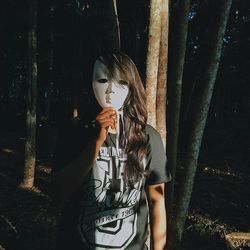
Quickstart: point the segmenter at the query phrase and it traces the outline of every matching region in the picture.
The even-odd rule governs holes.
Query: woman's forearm
[[[158,183],[160,184],[153,185],[149,185],[147,189],[147,194],[148,196],[150,215],[151,239],[153,248],[153,250],[161,250],[166,249],[167,229],[167,219],[165,201],[165,183]]]
[[[151,218],[150,222],[151,228],[151,238],[152,242],[153,250],[162,250],[166,248],[167,224],[166,214],[165,203],[164,199],[160,200],[158,200],[151,203]]]
[[[80,187],[84,180],[87,175],[91,169],[97,157],[100,148],[102,143],[98,141],[94,141],[89,145],[88,150],[83,150],[79,156],[61,170],[53,173],[52,180],[52,184],[53,194],[54,198],[61,201],[65,201]]]

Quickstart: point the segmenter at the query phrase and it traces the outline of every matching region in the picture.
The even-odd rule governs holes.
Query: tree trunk
[[[30,29],[28,35],[28,47],[29,51],[28,58],[27,95],[26,99],[27,101],[27,127],[25,147],[25,156],[24,177],[20,187],[25,188],[29,188],[33,187],[34,181],[35,170],[36,156],[36,119],[37,97],[37,60],[36,56],[37,50],[37,36],[36,32],[37,28],[37,0],[30,0]]]
[[[194,57],[194,61],[188,70],[189,78],[188,76],[189,81],[186,84],[183,89],[185,93],[184,97],[186,98],[182,100],[183,108],[182,115],[183,127],[187,130],[186,122],[190,114],[189,109],[191,105],[195,87],[197,82],[198,83],[201,76],[204,71],[205,66],[203,62],[204,62],[207,56],[207,50],[209,46],[209,42],[211,31],[210,29],[204,29],[205,26],[209,27],[212,21],[210,12],[211,13],[216,6],[217,5],[211,4],[211,0],[204,0],[200,3],[200,7],[196,15],[195,20],[192,21],[194,25],[200,27],[197,34],[198,38],[197,44],[198,42],[200,49],[198,47],[196,50],[196,54]],[[186,133],[182,130],[183,134]]]
[[[166,105],[167,83],[167,70],[168,48],[168,27],[169,7],[168,0],[162,0],[161,21],[161,33],[159,57],[158,78],[157,90],[156,109],[156,127],[160,134],[163,141],[165,148],[166,146]]]
[[[115,13],[116,24],[117,30],[118,42],[119,48],[121,47],[121,43],[120,32],[120,28],[118,16],[117,1],[118,0],[113,0],[114,9]]]
[[[208,51],[208,62],[206,70],[201,81],[202,87],[198,101],[196,105],[197,110],[192,121],[191,129],[189,135],[188,145],[186,161],[184,163],[184,167],[183,180],[180,187],[174,218],[170,228],[169,250],[178,249],[180,244],[185,223],[192,192],[195,174],[196,174],[197,164],[200,147],[207,116],[215,82],[222,50],[223,40],[225,34],[226,26],[230,11],[232,0],[223,0],[219,6],[220,10],[216,24],[211,39],[211,45]]]
[[[117,10],[116,1],[114,0],[109,0],[107,1],[96,1],[95,4],[96,4],[95,9],[95,15],[93,21],[95,23],[96,27],[96,31],[95,31],[99,41],[99,45],[98,43],[100,53],[108,51],[112,51],[111,52],[120,50],[120,37],[119,24],[117,14]],[[96,24],[97,20],[99,20],[98,23],[97,22]]]
[[[168,164],[170,171],[172,175],[172,181],[170,186],[169,197],[170,208],[169,212],[170,216],[170,224],[171,222],[172,214],[174,203],[174,193],[175,177],[177,160],[179,128],[180,112],[181,105],[182,85],[184,64],[185,60],[186,46],[188,27],[188,15],[190,7],[190,0],[185,1],[179,1],[178,6],[176,6],[177,16],[176,24],[175,29],[176,29],[174,39],[175,44],[172,59],[173,60],[172,67],[172,72],[170,72],[170,83],[171,93],[169,103],[169,111],[168,142],[167,146],[168,156]]]
[[[154,127],[156,127],[156,110],[157,78],[158,74],[159,54],[160,43],[161,29],[161,0],[151,0],[150,13],[149,30],[148,49],[147,53],[146,72],[146,89],[147,103],[148,119],[148,123]]]

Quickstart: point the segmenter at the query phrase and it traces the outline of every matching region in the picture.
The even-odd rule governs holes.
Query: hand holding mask
[[[103,108],[113,108],[116,112],[116,124],[115,129],[108,125],[108,133],[117,133],[116,142],[116,147],[118,150],[119,146],[120,124],[120,119],[123,123],[123,106],[127,96],[128,96],[129,90],[126,82],[121,79],[117,79],[114,77],[110,77],[109,71],[105,64],[98,60],[95,63],[94,67],[92,85],[95,96],[99,104]]]
[[[102,61],[97,60],[95,63],[94,67],[92,85],[95,96],[100,106],[104,108],[111,107],[115,109],[117,114],[117,120],[118,118],[117,124],[119,127],[119,117],[122,116],[122,108],[129,91],[128,87],[125,82],[126,81],[114,79],[110,79],[108,70],[104,63],[100,62]],[[109,128],[109,132],[114,133],[115,133],[115,131]],[[117,127],[115,128],[119,130]]]

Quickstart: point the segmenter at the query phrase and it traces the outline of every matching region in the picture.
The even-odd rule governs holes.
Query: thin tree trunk
[[[146,90],[147,100],[148,122],[149,124],[158,129],[162,138],[165,146],[166,144],[166,77],[167,71],[168,29],[168,0],[151,0],[150,11],[149,29],[148,48],[147,54],[146,73]],[[151,242],[150,237],[150,228],[148,224],[148,233],[147,245],[150,249]]]
[[[156,109],[156,127],[160,134],[163,141],[165,148],[166,146],[166,105],[167,83],[167,79],[168,45],[168,30],[169,26],[168,25],[169,9],[169,5],[168,0],[162,0],[161,21],[161,33],[159,57],[158,78],[157,90]]]
[[[161,0],[151,0],[150,11],[149,31],[148,48],[147,54],[146,71],[146,89],[147,103],[148,119],[148,123],[154,127],[156,127],[156,110],[157,78],[158,74],[159,54],[160,43],[161,29]]]
[[[168,163],[170,171],[172,175],[172,181],[170,186],[169,197],[170,208],[169,212],[170,216],[170,224],[171,222],[172,214],[174,203],[174,193],[175,177],[177,160],[179,128],[180,112],[181,105],[182,85],[184,66],[186,49],[186,45],[188,29],[188,15],[190,7],[190,0],[185,1],[179,1],[178,5],[175,10],[178,14],[176,22],[174,41],[175,42],[172,69],[170,80],[171,90],[171,94],[169,102],[169,125],[168,142],[167,146],[168,150]]]
[[[196,54],[193,65],[191,65],[192,70],[190,70],[189,75],[190,75],[188,85],[185,89],[185,98],[182,103],[183,103],[182,119],[184,123],[184,128],[187,129],[187,127],[185,123],[187,121],[190,114],[189,109],[191,105],[192,107],[192,98],[196,84],[204,71],[205,64],[201,62],[204,62],[207,54],[207,50],[209,45],[210,32],[209,28],[204,30],[205,25],[209,26],[211,21],[211,10],[212,12],[214,7],[211,3],[211,0],[204,0],[200,3],[201,7],[200,6],[199,11],[196,15],[195,19],[196,19],[195,23],[192,25],[200,25],[197,23],[202,23],[202,25],[197,35],[198,37],[198,43],[201,49],[196,49]]]
[[[96,15],[93,21],[97,27],[96,33],[97,33],[99,40],[100,38],[99,44],[99,48],[100,52],[105,51],[111,51],[111,52],[120,50],[120,35],[119,24],[117,14],[117,10],[116,1],[114,0],[108,0],[106,1],[97,1],[95,2],[96,6],[95,7]],[[95,23],[98,21],[98,24]]]
[[[232,0],[224,0],[219,2],[222,4],[219,6],[220,10],[216,24],[211,39],[211,46],[208,52],[208,64],[202,80],[202,87],[199,100],[196,104],[197,111],[194,115],[188,141],[187,157],[184,163],[184,167],[183,180],[180,187],[174,218],[170,228],[169,250],[178,249],[180,244],[183,232],[193,187],[194,179],[196,173],[198,157],[203,133],[210,104],[217,73],[221,56],[224,35],[225,35],[226,26],[230,11]]]
[[[113,0],[115,14],[117,29],[117,33],[118,39],[119,49],[121,46],[120,31],[120,28],[118,16],[117,1],[118,0]]]
[[[36,156],[36,119],[37,97],[37,60],[36,56],[37,50],[37,36],[36,32],[37,28],[37,0],[30,0],[30,29],[28,35],[28,43],[29,47],[28,64],[27,99],[27,130],[25,148],[25,156],[24,177],[20,187],[25,188],[29,188],[33,187],[34,181],[35,170]]]

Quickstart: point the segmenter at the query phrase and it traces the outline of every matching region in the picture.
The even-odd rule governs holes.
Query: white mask
[[[112,79],[109,79],[108,74],[108,70],[106,66],[101,62],[98,59],[95,63],[93,73],[92,85],[95,96],[98,102],[102,108],[107,107],[112,107],[116,110],[120,110],[123,106],[125,100],[128,94],[129,90],[127,85],[123,85],[116,80]]]

